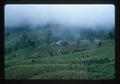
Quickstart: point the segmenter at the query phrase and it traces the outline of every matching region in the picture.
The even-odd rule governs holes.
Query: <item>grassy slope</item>
[[[88,50],[81,52],[68,53],[68,54],[54,56],[52,57],[48,56],[48,53],[45,52],[45,49],[42,49],[42,50],[38,48],[39,46],[38,47],[34,49],[30,47],[31,48],[27,48],[17,51],[5,56],[5,78],[8,79],[111,79],[115,78],[115,50],[114,41],[112,40],[105,40],[103,46],[99,48]],[[17,55],[15,54],[16,52],[17,54]]]

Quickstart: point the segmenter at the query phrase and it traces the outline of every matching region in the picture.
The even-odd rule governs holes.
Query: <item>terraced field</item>
[[[31,48],[31,47],[19,50],[10,54],[7,54],[5,57],[5,78],[8,79],[29,79],[27,80],[36,79],[42,79],[40,80],[48,79],[46,80],[53,79],[60,80],[74,79],[78,80],[85,79],[93,79],[91,80],[98,79],[114,79],[115,77],[115,45],[114,40],[103,40],[103,44],[101,47],[89,49],[89,50],[74,52],[64,54],[53,56],[46,56],[49,54],[43,50],[39,51],[41,50],[37,47],[38,48]]]

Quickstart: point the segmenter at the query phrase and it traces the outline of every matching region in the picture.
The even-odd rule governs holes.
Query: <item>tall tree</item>
[[[52,41],[52,33],[51,29],[48,29],[46,33],[46,41],[48,47],[49,45]]]

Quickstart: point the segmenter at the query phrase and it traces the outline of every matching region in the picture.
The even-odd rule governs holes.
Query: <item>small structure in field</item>
[[[55,55],[59,55],[62,54],[62,41],[60,40],[55,43],[51,43],[48,48],[51,56]]]
[[[62,41],[60,40],[55,43],[57,45],[61,45],[62,43]]]

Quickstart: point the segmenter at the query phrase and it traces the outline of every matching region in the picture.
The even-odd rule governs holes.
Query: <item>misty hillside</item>
[[[61,28],[58,28],[54,26],[49,26],[48,25],[41,27],[37,27],[33,29],[28,27],[28,26],[24,27],[10,28],[6,28],[5,35],[5,54],[6,52],[5,59],[5,78],[8,79],[110,79],[114,78],[115,71],[114,68],[115,64],[114,63],[115,56],[114,52],[115,48],[114,37],[114,29],[109,30],[109,31],[104,29],[98,30],[77,28],[71,29],[67,28],[65,29],[59,26]],[[62,47],[63,51],[62,54],[61,54],[56,51],[57,47],[52,47],[55,48],[53,55],[51,55],[49,50],[48,48],[51,42],[52,43],[56,43],[60,39],[63,43]],[[93,43],[95,39],[100,39],[102,43],[102,47],[97,47],[97,44]]]
[[[57,42],[58,40],[62,40],[64,42],[72,42],[74,43],[81,40],[88,39],[88,40],[93,39],[103,39],[107,38],[105,39],[115,38],[115,32],[114,28],[108,29],[110,30],[106,29],[101,29],[103,28],[95,29],[86,28],[82,27],[84,28],[75,27],[71,27],[59,26],[59,27],[52,25],[47,25],[43,26],[39,27],[39,26],[33,29],[34,28],[29,28],[29,26],[22,26],[18,27],[20,26],[13,28],[6,28],[5,31],[5,38],[6,50],[7,48],[9,53],[9,48],[11,51],[13,47],[14,50],[22,40],[23,42],[23,43],[21,47],[26,47],[23,45],[25,41],[26,45],[30,46],[30,42],[31,42],[36,45],[36,44],[47,43],[47,39],[48,40],[51,42]],[[14,48],[13,46],[14,44]]]
[[[19,4],[7,4],[4,9],[5,13],[4,17],[5,23],[5,61],[4,65],[5,79],[26,79],[31,80],[35,79],[44,80],[73,80],[102,80],[115,79],[115,41],[115,6],[112,4],[23,4],[25,5]]]

